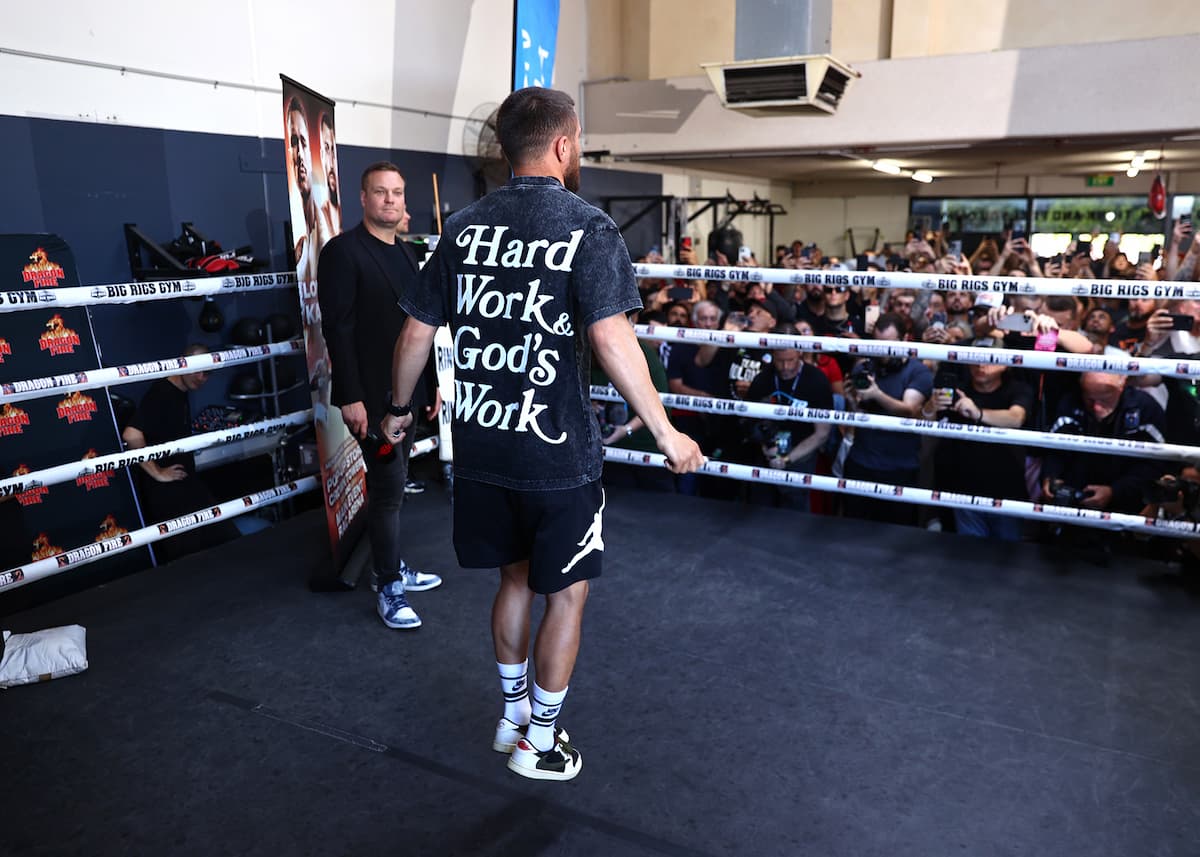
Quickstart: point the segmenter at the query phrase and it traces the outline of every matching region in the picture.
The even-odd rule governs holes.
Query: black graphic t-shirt
[[[729,398],[740,398],[736,391],[736,386],[739,381],[750,383],[765,369],[770,367],[772,355],[768,349],[734,348],[722,348],[714,358],[712,365],[714,373],[726,380],[725,389],[720,395]]]
[[[593,417],[588,387],[591,354],[586,328],[599,320],[641,308],[632,264],[622,237],[612,219],[548,177],[514,177],[507,185],[447,219],[439,245],[401,307],[416,319],[430,325],[449,323],[454,341],[455,393],[452,422],[456,476],[520,490],[551,490],[578,486],[599,479],[603,460],[597,422]]]
[[[830,382],[821,371],[811,364],[802,363],[799,373],[789,381],[781,380],[774,369],[763,370],[752,382],[746,397],[748,401],[798,407],[832,410],[834,406]],[[768,424],[770,430],[759,442],[780,446],[781,438],[788,449],[793,448],[815,433],[815,425],[807,422],[791,421],[773,421]]]

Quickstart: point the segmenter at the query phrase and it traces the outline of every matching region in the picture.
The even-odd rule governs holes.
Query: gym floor
[[[418,632],[389,631],[377,620],[370,591],[313,594],[305,582],[327,553],[320,512],[306,512],[269,531],[6,618],[4,627],[20,632],[76,622],[88,628],[90,670],[79,676],[9,691],[2,696],[0,853],[8,855],[646,855],[1087,855],[1189,855],[1200,853],[1200,629],[1196,604],[1181,593],[1142,586],[1136,561],[1103,566],[1028,544],[1013,545],[683,497],[611,491],[605,520],[606,572],[593,586],[581,656],[561,720],[585,759],[580,778],[565,785],[527,781],[509,772],[489,742],[502,705],[487,625],[495,574],[456,569],[446,496],[433,487],[407,506],[410,564],[445,575],[443,588],[411,597],[425,624]]]

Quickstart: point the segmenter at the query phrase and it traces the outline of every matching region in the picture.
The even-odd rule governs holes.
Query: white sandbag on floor
[[[9,631],[3,631],[3,655],[0,659],[0,689],[73,675],[88,669],[86,650],[86,629],[78,625],[72,625],[47,629],[27,634],[14,634]]]

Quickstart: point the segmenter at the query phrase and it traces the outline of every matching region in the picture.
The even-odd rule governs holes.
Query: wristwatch
[[[389,396],[387,404],[385,408],[390,415],[397,418],[409,415],[412,411],[411,402],[403,406],[398,406],[394,404]]]

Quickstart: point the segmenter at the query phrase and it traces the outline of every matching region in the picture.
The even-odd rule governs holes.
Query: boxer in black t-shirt
[[[397,440],[412,422],[408,401],[438,326],[449,323],[454,339],[455,397],[452,427],[455,453],[454,540],[460,563],[467,567],[501,567],[500,588],[493,607],[492,631],[506,705],[492,747],[512,754],[507,765],[520,776],[564,781],[578,775],[582,757],[554,729],[577,655],[588,580],[600,574],[604,496],[599,481],[603,457],[587,384],[592,350],[622,396],[645,423],[674,473],[693,472],[704,460],[696,443],[670,426],[626,313],[641,307],[627,249],[613,220],[578,197],[580,126],[569,95],[532,86],[512,93],[498,109],[497,135],[514,175],[510,183],[447,219],[441,241],[402,306],[410,315],[395,346],[392,408],[381,424],[385,436]],[[533,595],[546,595],[546,609],[534,646],[536,678],[531,706],[526,675]]]

